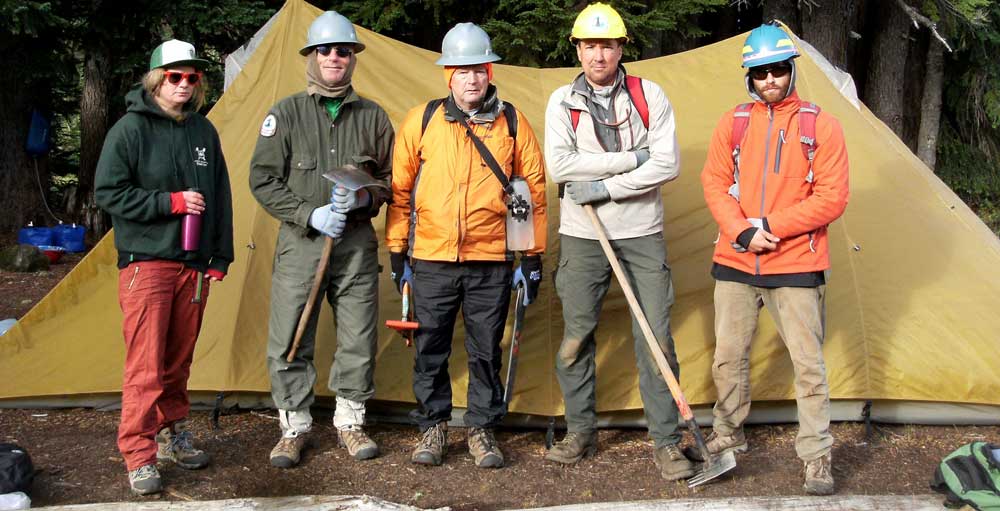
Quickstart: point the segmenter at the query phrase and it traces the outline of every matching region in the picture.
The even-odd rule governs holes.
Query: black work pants
[[[445,263],[417,260],[413,266],[413,288],[415,319],[420,325],[415,334],[415,356],[413,387],[418,408],[410,414],[422,431],[451,419],[452,403],[451,379],[448,372],[448,360],[451,354],[453,334],[458,312],[461,307],[466,332],[465,345],[468,361],[467,411],[463,420],[467,426],[489,428],[501,423],[506,410],[503,400],[503,387],[500,377],[502,359],[500,345],[505,326],[511,292],[512,266],[510,262],[481,262]]]

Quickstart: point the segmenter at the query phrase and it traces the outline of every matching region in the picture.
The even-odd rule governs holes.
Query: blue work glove
[[[364,187],[354,192],[342,186],[338,185],[333,188],[331,198],[334,210],[342,213],[346,213],[360,208],[369,206],[371,203],[371,195]]]
[[[537,255],[531,256],[522,256],[519,265],[514,272],[512,288],[516,290],[518,285],[523,285],[525,289],[523,304],[526,306],[530,305],[537,297],[538,291],[542,278],[542,265],[541,256]]]
[[[332,238],[339,238],[343,233],[346,223],[346,215],[340,212],[334,211],[331,205],[325,205],[314,209],[310,215],[309,221],[309,225],[318,231]]]
[[[413,275],[409,260],[405,253],[401,252],[390,252],[391,278],[395,284],[398,291],[402,294],[403,283],[408,283],[412,289],[413,281]]]
[[[580,205],[597,203],[609,200],[610,195],[603,181],[590,181],[588,182],[569,182],[566,184],[565,191],[570,197],[573,202]]]
[[[635,154],[637,162],[636,169],[650,159],[649,150],[645,148],[632,151]]]

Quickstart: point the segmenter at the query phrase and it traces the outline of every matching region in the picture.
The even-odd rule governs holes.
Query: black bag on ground
[[[27,451],[16,444],[6,443],[0,443],[0,494],[10,493],[20,491],[28,494],[35,472],[31,459]]]

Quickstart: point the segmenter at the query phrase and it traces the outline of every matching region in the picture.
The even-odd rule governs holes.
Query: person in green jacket
[[[305,59],[307,89],[277,102],[264,117],[250,166],[250,188],[257,201],[280,223],[272,275],[267,356],[272,398],[278,410],[282,435],[269,456],[271,465],[285,469],[297,465],[311,429],[316,372],[313,360],[319,307],[314,307],[292,362],[286,360],[328,236],[337,239],[319,290],[333,307],[336,325],[336,351],[327,386],[336,393],[335,425],[340,442],[354,459],[363,460],[378,456],[378,446],[364,431],[365,402],[374,395],[374,363],[377,345],[378,295],[378,243],[371,220],[389,198],[388,188],[394,132],[386,112],[377,104],[356,94],[350,81],[360,52],[364,50],[349,19],[331,10],[317,17],[309,28],[307,43],[299,52]],[[363,188],[354,193],[323,178],[323,172],[352,164],[387,186]]]
[[[112,216],[119,269],[119,301],[124,317],[123,328],[126,350],[118,444],[128,470],[131,489],[138,494],[157,493],[162,487],[156,461],[170,461],[185,469],[200,469],[210,463],[210,455],[194,447],[186,422],[190,407],[187,386],[194,349],[202,321],[211,281],[222,281],[233,258],[231,193],[228,173],[218,134],[210,122],[198,112],[204,101],[206,87],[202,72],[208,61],[197,58],[193,45],[172,39],[155,48],[144,81],[126,94],[127,112],[108,132],[94,177],[96,204]]]

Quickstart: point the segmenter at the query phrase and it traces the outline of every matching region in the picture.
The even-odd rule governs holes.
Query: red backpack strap
[[[626,89],[632,102],[640,116],[644,126],[648,131],[649,127],[649,110],[648,105],[642,85],[642,80],[639,76],[625,75],[625,81]]]
[[[575,134],[579,123],[581,112],[580,110],[570,109],[572,128]]]
[[[811,183],[813,180],[813,163],[817,147],[816,134],[816,120],[821,110],[815,103],[804,101],[800,101],[799,112],[799,116],[800,140],[803,153],[809,164],[809,171],[805,180]]]
[[[730,144],[734,157],[737,157],[741,143],[749,124],[750,118],[750,112],[754,103],[745,103],[737,106],[733,114],[733,120]]]

